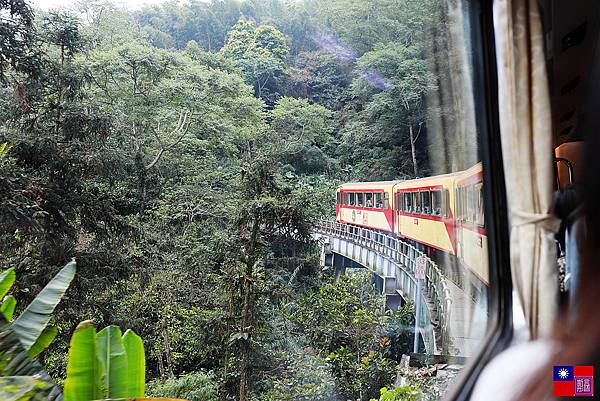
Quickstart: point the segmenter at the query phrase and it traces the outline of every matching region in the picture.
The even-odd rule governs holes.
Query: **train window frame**
[[[383,209],[383,196],[381,192],[377,192],[373,193],[373,203],[375,208],[378,209]]]
[[[411,192],[413,204],[413,209],[412,213],[417,214],[421,214],[421,207],[422,207],[420,199],[420,192],[418,191],[415,191]]]
[[[383,201],[383,209],[385,210],[389,210],[390,196],[389,192],[385,191],[384,190]]]
[[[437,217],[443,217],[444,213],[444,198],[442,190],[433,190],[430,192],[431,204],[431,215]],[[435,197],[439,197],[436,201]]]
[[[348,192],[348,206],[353,207],[355,206],[355,193],[353,192]]]
[[[364,193],[362,192],[356,192],[356,201],[355,203],[356,207],[360,207],[360,208],[364,207]]]
[[[374,208],[373,197],[373,192],[365,192],[364,195],[364,199],[365,207],[368,208]],[[369,204],[370,202],[370,206]]]
[[[431,215],[431,193],[428,189],[424,191],[420,191],[421,203],[421,211],[423,215]]]

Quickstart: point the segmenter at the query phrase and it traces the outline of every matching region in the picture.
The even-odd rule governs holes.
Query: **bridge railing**
[[[359,245],[369,248],[395,262],[396,266],[404,271],[396,273],[397,279],[402,279],[400,273],[407,275],[411,281],[410,285],[417,283],[415,275],[418,256],[424,258],[426,262],[425,275],[422,286],[426,291],[422,296],[426,297],[429,302],[433,303],[438,321],[431,322],[439,331],[442,348],[445,353],[449,344],[449,327],[452,299],[444,276],[436,263],[410,243],[404,241],[397,237],[376,231],[360,227],[327,220],[320,220],[317,228],[324,233],[349,240]],[[415,291],[410,291],[411,296]]]

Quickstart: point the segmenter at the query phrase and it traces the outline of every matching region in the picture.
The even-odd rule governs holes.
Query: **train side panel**
[[[405,181],[396,185],[394,189],[395,194],[396,218],[395,233],[400,236],[451,254],[455,254],[454,199],[454,193],[453,189],[455,174],[444,175]]]
[[[337,191],[336,221],[388,232],[393,232],[394,222],[392,194],[392,189],[395,182],[374,182],[372,183],[351,183],[340,186]]]
[[[457,178],[455,187],[457,216],[456,221],[457,256],[463,266],[471,271],[484,283],[489,284],[488,263],[488,247],[487,232],[485,222],[483,199],[483,182],[482,165],[479,163],[464,171]]]

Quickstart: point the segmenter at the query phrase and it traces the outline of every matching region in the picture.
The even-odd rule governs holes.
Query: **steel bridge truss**
[[[393,302],[399,295],[405,301],[413,302],[420,318],[417,326],[425,347],[426,353],[448,355],[451,343],[450,326],[452,303],[452,297],[445,277],[434,261],[414,246],[394,236],[368,229],[321,219],[314,234],[323,242],[323,265],[328,255],[337,254],[366,268],[382,280],[381,293],[392,302],[386,302],[392,308],[397,307],[398,302]],[[425,274],[423,279],[416,279],[417,262],[423,264],[424,259]]]

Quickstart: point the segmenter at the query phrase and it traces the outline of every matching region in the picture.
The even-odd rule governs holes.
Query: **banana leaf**
[[[145,356],[143,342],[140,336],[131,330],[127,330],[123,336],[123,343],[126,351],[128,370],[128,389],[127,393],[129,397],[143,397],[145,388]]]
[[[30,349],[40,336],[47,325],[56,306],[60,301],[75,275],[76,267],[75,261],[69,263],[51,280],[18,318],[13,322],[13,330],[17,335],[26,350]]]
[[[30,398],[51,401],[62,401],[63,397],[59,388],[52,380],[39,363],[29,358],[27,352],[22,345],[17,336],[13,331],[10,324],[0,316],[0,378],[12,377],[16,376],[25,377],[35,377],[36,381],[36,388],[28,391],[35,393],[35,398]],[[28,379],[13,379],[23,385]],[[8,384],[12,379],[7,379]],[[17,384],[14,380],[12,384]]]
[[[50,326],[45,328],[34,344],[31,347],[28,352],[29,356],[32,358],[34,358],[46,349],[52,342],[58,334],[58,330],[56,326]]]
[[[5,401],[41,401],[44,399],[39,395],[40,390],[47,388],[47,383],[37,377],[31,376],[9,376],[5,377],[0,377],[0,400]]]
[[[16,305],[16,300],[14,296],[10,295],[9,295],[5,297],[0,306],[0,312],[4,317],[7,321],[12,321],[14,312]]]
[[[128,397],[129,379],[127,363],[128,363],[121,331],[118,326],[111,325],[106,327],[99,332],[97,336],[98,342],[98,353],[104,372],[103,378],[104,380],[104,388],[107,392],[107,398],[115,398]]]
[[[0,298],[4,297],[8,292],[12,286],[16,278],[16,274],[13,268],[11,268],[7,270],[0,273]]]
[[[67,377],[64,384],[64,401],[89,401],[104,398],[101,386],[101,374],[102,368],[98,356],[98,351],[97,336],[95,328],[91,321],[84,321],[78,325],[71,339],[69,351],[67,370]]]

